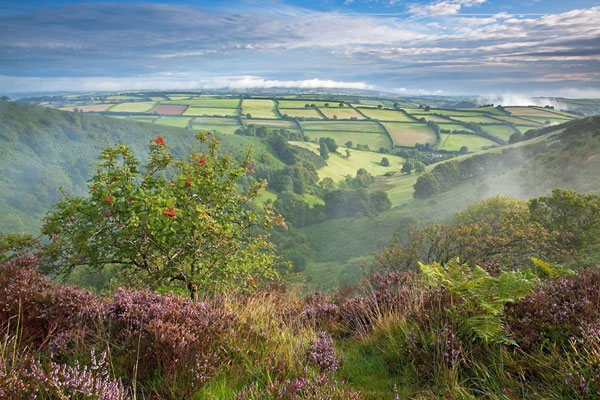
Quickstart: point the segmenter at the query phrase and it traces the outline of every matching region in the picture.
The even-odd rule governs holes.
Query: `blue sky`
[[[304,87],[332,87],[380,90],[400,94],[470,94],[487,95],[508,94],[538,96],[600,97],[600,1],[576,0],[327,0],[316,2],[295,0],[189,1],[129,1],[97,2],[32,0],[24,2],[0,0],[0,92],[170,89]]]

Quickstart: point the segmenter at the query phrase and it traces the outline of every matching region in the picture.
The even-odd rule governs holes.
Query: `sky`
[[[324,0],[316,2],[304,0],[156,1],[119,1],[107,2],[64,0],[40,0],[14,1],[0,0],[0,93],[67,91],[180,90],[219,88],[237,90],[279,87],[365,89],[408,95],[519,95],[599,98],[600,94],[600,1],[581,0]]]

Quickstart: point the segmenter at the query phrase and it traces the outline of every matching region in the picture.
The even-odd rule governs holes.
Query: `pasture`
[[[280,109],[280,113],[283,115],[287,115],[291,117],[301,118],[314,119],[323,119],[322,115],[314,108],[308,108],[306,109]]]
[[[451,116],[452,119],[458,121],[468,123],[497,123],[498,121],[484,115],[475,115],[471,116]]]
[[[162,103],[164,104],[159,104],[153,111],[152,109],[152,113],[156,114],[167,115],[180,115],[184,113],[188,108],[188,106],[186,105],[166,104]]]
[[[404,112],[387,109],[368,108],[362,107],[359,109],[361,113],[372,119],[383,121],[411,122],[415,121],[407,116]]]
[[[77,105],[59,108],[60,110],[67,111],[76,111],[74,110],[85,112],[101,112],[105,111],[112,106],[114,106],[114,104],[91,104],[89,105]]]
[[[275,118],[279,118],[277,113],[276,113],[274,101],[269,99],[244,99],[242,102],[242,114],[250,114],[252,118],[263,118],[268,119]]]
[[[452,121],[448,118],[437,115],[431,114],[410,114],[415,118],[419,119],[423,119],[426,121],[432,121],[438,123],[451,123]]]
[[[498,144],[486,138],[480,136],[464,134],[448,134],[446,135],[442,135],[442,139],[440,145],[439,143],[438,149],[442,150],[453,151],[459,151],[462,146],[466,146],[469,151],[477,151],[486,147],[495,146]]]
[[[508,142],[510,136],[516,132],[511,126],[507,125],[481,125],[481,129],[485,132],[506,142]]]
[[[192,120],[192,129],[195,129],[209,131],[217,131],[221,133],[228,134],[234,134],[235,131],[241,127],[238,120],[235,118],[224,118],[202,117],[197,117]]]
[[[474,132],[470,129],[469,129],[462,125],[454,123],[439,123],[438,126],[441,132],[443,133],[450,133],[454,131],[463,131]],[[442,132],[443,131],[450,131],[448,132]]]
[[[163,104],[177,104],[188,105],[193,107],[210,108],[237,108],[240,102],[240,99],[232,98],[215,98],[217,99],[209,98],[195,98],[191,99],[175,100],[168,101],[164,101]]]
[[[153,123],[158,117],[157,116],[145,115],[138,115],[134,116],[131,116],[126,119],[131,120],[139,122]]]
[[[319,108],[320,111],[330,119],[339,119],[343,120],[348,119],[355,118],[359,120],[363,120],[366,118],[355,110],[349,107],[336,107],[334,108]]]
[[[370,121],[304,121],[300,123],[304,130],[322,130],[333,131],[337,130],[344,131],[369,132],[383,132],[380,126],[374,122]]]
[[[163,125],[182,128],[187,128],[192,118],[191,117],[171,116],[161,116],[156,120],[155,119],[154,124]]]
[[[234,108],[214,108],[194,107],[190,107],[185,111],[184,115],[189,116],[234,116],[238,115],[239,110]]]
[[[537,126],[540,125],[536,122],[532,120],[519,117],[511,116],[501,116],[497,115],[499,116],[494,116],[494,119],[496,119],[517,125],[522,125]]]
[[[532,117],[549,118],[553,118],[560,117],[551,110],[547,110],[542,108],[530,107],[506,107],[505,109],[515,116]]]
[[[394,146],[409,146],[411,147],[418,143],[422,144],[429,143],[436,143],[436,135],[427,125],[414,123],[405,123],[381,122],[391,135]]]
[[[370,150],[377,150],[382,147],[388,149],[392,148],[388,136],[384,133],[347,131],[337,130],[330,131],[324,130],[305,130],[304,132],[305,136],[312,140],[317,140],[322,137],[328,137],[334,139],[338,145],[342,145],[348,141],[353,142],[354,147],[358,144],[367,145]]]
[[[280,128],[284,128],[290,130],[297,130],[297,126],[294,122],[285,120],[261,119],[243,119],[246,126],[254,125],[258,127],[259,126],[265,126],[270,129]]]
[[[142,113],[147,112],[153,109],[157,103],[155,102],[125,102],[119,103],[114,105],[105,111],[112,112],[123,112],[138,113]]]
[[[326,107],[325,104],[328,104],[330,108],[340,108],[339,105],[340,102],[336,101],[319,101],[307,99],[302,100],[278,100],[279,109],[310,108],[305,105],[320,107]],[[344,107],[348,107],[345,104]]]

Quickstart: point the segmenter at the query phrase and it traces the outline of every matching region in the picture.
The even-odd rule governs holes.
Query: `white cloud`
[[[408,12],[416,16],[437,16],[452,15],[456,14],[464,7],[466,8],[485,3],[488,0],[445,0],[426,5],[418,4],[410,4],[408,7]]]

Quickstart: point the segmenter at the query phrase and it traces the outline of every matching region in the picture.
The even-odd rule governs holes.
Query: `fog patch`
[[[504,93],[502,94],[496,94],[482,97],[478,100],[480,104],[490,104],[506,106],[536,106],[540,107],[549,106],[559,110],[568,110],[569,106],[557,99],[548,97],[533,97],[515,93]]]

